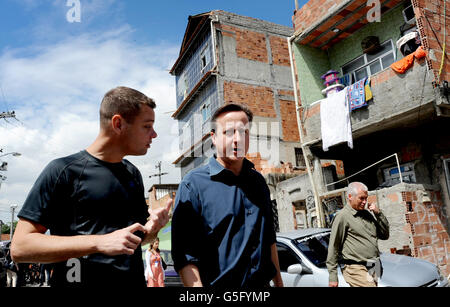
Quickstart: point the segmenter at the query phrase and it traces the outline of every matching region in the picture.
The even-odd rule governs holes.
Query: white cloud
[[[19,122],[10,119],[10,124],[0,120],[0,148],[4,148],[6,152],[16,151],[22,153],[21,157],[8,156],[3,159],[9,162],[9,170],[4,173],[8,178],[0,187],[0,220],[8,217],[7,211],[11,203],[22,204],[37,177],[47,163],[56,158],[74,153],[87,147],[93,142],[98,132],[98,109],[103,95],[111,88],[121,85],[133,87],[153,98],[157,102],[155,128],[159,136],[153,142],[152,147],[145,157],[126,157],[137,165],[143,175],[146,190],[158,180],[148,179],[148,175],[156,172],[155,165],[157,161],[163,161],[163,170],[171,174],[162,178],[165,183],[179,182],[179,170],[170,165],[178,153],[169,151],[177,148],[177,136],[176,121],[171,118],[171,113],[175,108],[175,82],[167,70],[177,57],[178,46],[161,45],[157,46],[141,46],[134,44],[127,39],[132,33],[131,27],[125,26],[116,30],[104,33],[92,33],[71,37],[47,46],[32,46],[20,49],[9,49],[0,54],[0,84],[7,100],[7,105],[15,110]],[[5,107],[0,96],[0,112]]]

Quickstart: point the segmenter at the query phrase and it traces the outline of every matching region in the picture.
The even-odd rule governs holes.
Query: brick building
[[[251,143],[248,157],[255,165],[258,171],[268,176],[273,173],[290,173],[295,172],[294,168],[303,166],[303,158],[300,151],[298,130],[287,40],[294,33],[292,28],[256,19],[221,11],[212,11],[207,13],[190,16],[181,48],[179,57],[170,72],[176,77],[177,99],[177,109],[173,116],[179,123],[180,149],[181,154],[174,163],[181,168],[182,177],[190,170],[204,164],[213,153],[210,135],[210,119],[215,110],[226,103],[235,102],[246,104],[254,114],[254,121],[251,132]]]
[[[379,245],[383,252],[394,252],[412,255],[436,263],[447,277],[450,272],[450,242],[449,238],[450,186],[450,106],[448,84],[450,77],[450,67],[448,55],[442,56],[446,44],[450,44],[450,0],[392,0],[380,1],[368,6],[368,2],[361,0],[311,0],[295,12],[293,18],[295,33],[290,39],[295,76],[298,110],[302,125],[301,145],[313,170],[312,183],[304,180],[303,190],[312,189],[310,200],[316,200],[320,209],[318,213],[319,225],[327,225],[327,199],[334,197],[344,204],[346,181],[335,184],[336,178],[325,176],[320,165],[322,160],[339,160],[343,162],[346,176],[356,174],[348,181],[362,181],[369,186],[371,200],[376,200],[382,209],[386,211],[391,225],[391,238]],[[366,105],[349,113],[353,143],[353,149],[344,143],[330,147],[328,151],[323,150],[321,111],[327,101],[322,91],[326,89],[320,76],[331,70],[339,71],[339,82],[349,85],[370,76],[370,87],[373,97]],[[308,205],[307,193],[290,192],[295,182],[278,189],[277,194],[285,200],[278,203],[280,220],[292,220],[292,211],[289,205],[303,201]],[[399,72],[392,69],[391,64],[412,59],[405,71]],[[419,45],[427,55],[423,59],[415,55]],[[400,43],[408,37],[414,37],[405,43]]]
[[[178,188],[178,184],[154,184],[149,190],[149,195],[146,200],[149,208],[153,210],[166,206],[167,202],[170,198],[175,200],[176,194]],[[171,218],[166,226],[162,228],[158,234],[160,249],[163,250],[171,250],[172,246],[171,241]],[[146,244],[143,248],[143,259],[145,259],[145,252],[148,248],[150,244]],[[173,210],[173,204],[169,212],[169,216],[171,217]]]
[[[175,199],[177,188],[178,190],[178,184],[154,184],[149,190],[149,195],[147,201],[147,203],[150,209],[157,209],[166,205],[166,203],[169,199],[170,198]]]

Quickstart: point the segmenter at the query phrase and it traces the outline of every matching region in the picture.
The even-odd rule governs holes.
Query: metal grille
[[[185,58],[180,66],[181,68],[176,74],[177,98],[177,106],[178,108],[192,90],[207,72],[211,70],[213,66],[212,43],[210,30],[203,32],[199,39],[194,44],[190,49],[189,53]]]

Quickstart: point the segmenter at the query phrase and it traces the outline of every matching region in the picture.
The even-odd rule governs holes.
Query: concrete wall
[[[315,210],[314,198],[311,185],[310,180],[307,174],[299,176],[280,182],[276,188],[276,196],[278,213],[280,232],[285,232],[294,230],[294,224],[293,211],[292,207],[294,202],[301,200],[305,200],[306,206],[310,211],[309,214],[309,218],[311,218]]]

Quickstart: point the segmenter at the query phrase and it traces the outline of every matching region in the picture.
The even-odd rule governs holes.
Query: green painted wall
[[[324,98],[321,92],[324,88],[323,81],[320,77],[331,68],[327,53],[324,51],[307,46],[296,44],[294,44],[293,50],[297,66],[300,88],[300,98],[303,105],[309,105],[316,101]]]
[[[381,22],[376,22],[370,23],[352,35],[335,45],[331,47],[328,51],[330,64],[333,69],[340,71],[341,66],[362,55],[361,41],[368,36],[375,36],[379,37],[381,43],[391,38],[395,46],[396,41],[400,38],[400,26],[402,26],[404,22],[402,14],[403,5],[400,5],[381,17]],[[398,59],[403,58],[402,54],[398,51],[397,55]]]
[[[392,39],[395,47],[395,43],[400,37],[400,26],[404,23],[402,13],[403,6],[401,5],[387,13],[381,17],[381,22],[370,23],[352,35],[333,46],[329,50],[325,51],[307,46],[297,44],[293,44],[293,50],[296,61],[299,78],[300,96],[303,105],[309,105],[316,101],[324,98],[321,92],[324,88],[323,81],[320,77],[327,71],[331,69],[339,71],[342,66],[359,56],[363,54],[361,46],[361,42],[365,37],[373,35],[379,37],[381,43],[389,39]],[[402,58],[401,52],[397,52],[397,59]]]

